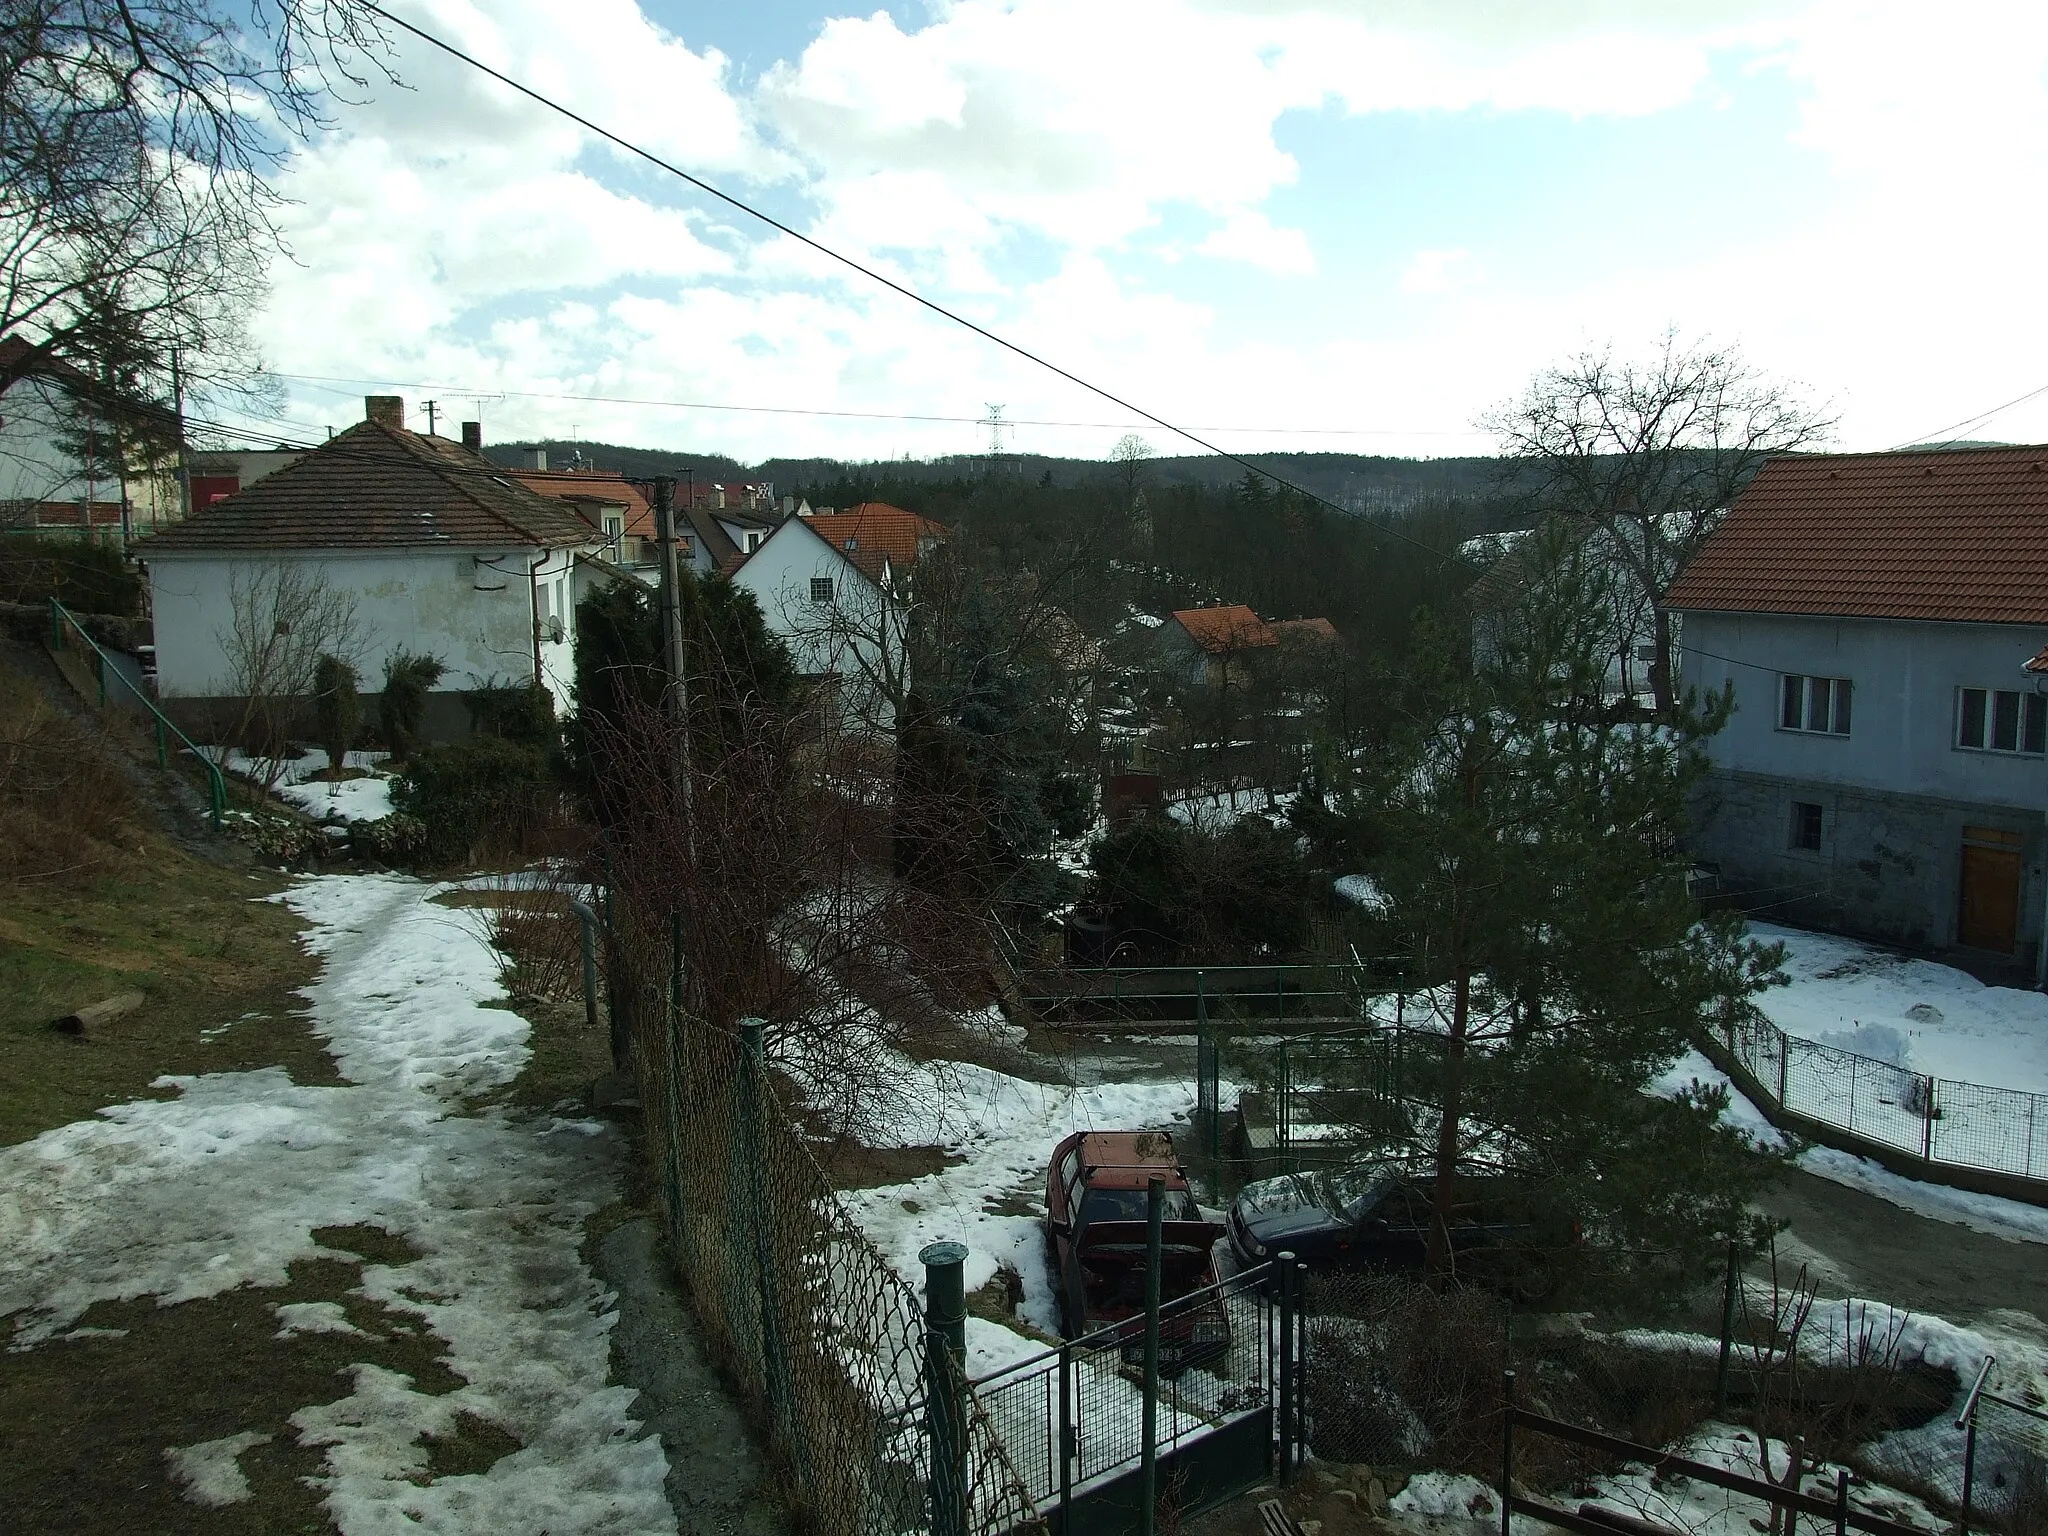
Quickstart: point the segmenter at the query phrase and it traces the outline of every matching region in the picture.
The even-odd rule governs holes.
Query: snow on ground
[[[253,1491],[239,1465],[238,1457],[255,1446],[268,1443],[271,1437],[251,1431],[189,1446],[169,1448],[165,1454],[173,1478],[184,1486],[186,1498],[208,1508],[246,1501]]]
[[[389,754],[382,752],[350,752],[345,755],[344,767],[365,770],[364,778],[327,782],[316,778],[329,768],[329,753],[316,747],[296,757],[275,762],[266,758],[253,758],[233,748],[216,758],[228,772],[261,784],[275,767],[278,773],[275,794],[316,819],[343,822],[379,820],[393,813],[391,798],[392,779],[378,770]]]
[[[1759,923],[1750,929],[1756,939],[1786,944],[1789,985],[1759,995],[1758,1005],[1784,1032],[1935,1077],[2048,1093],[2048,995],[2015,988],[1988,986],[1961,970],[1851,940]]]
[[[1811,1146],[1797,1158],[1798,1166],[1815,1175],[1862,1190],[1924,1217],[1957,1223],[1983,1233],[2012,1240],[2048,1243],[2048,1209],[2021,1202],[1906,1178],[1869,1159],[1827,1147]],[[1739,1126],[1762,1146],[1781,1147],[1785,1139],[1746,1096],[1699,1051],[1689,1051],[1652,1084],[1654,1092],[1671,1097],[1692,1082],[1725,1088],[1730,1096],[1723,1120]]]
[[[1165,805],[1166,813],[1176,821],[1206,829],[1220,829],[1248,815],[1282,817],[1299,795],[1294,790],[1271,796],[1265,788],[1247,787],[1174,798]]]
[[[533,1120],[500,1108],[465,1115],[461,1097],[508,1084],[529,1057],[527,1024],[491,1002],[504,996],[493,957],[459,913],[426,901],[438,888],[391,875],[311,878],[283,898],[309,923],[308,946],[324,963],[306,995],[348,1085],[301,1087],[279,1069],[162,1079],[179,1097],[126,1103],[0,1152],[0,1317],[13,1317],[15,1349],[64,1334],[95,1301],[155,1296],[162,1305],[285,1281],[290,1262],[323,1255],[312,1228],[368,1223],[407,1239],[423,1256],[404,1265],[365,1265],[360,1294],[392,1311],[412,1314],[448,1344],[446,1362],[466,1383],[447,1395],[421,1394],[405,1376],[359,1365],[351,1395],[293,1416],[302,1442],[326,1447],[326,1505],[344,1536],[413,1527],[446,1532],[669,1532],[676,1528],[662,1489],[666,1463],[658,1439],[636,1439],[632,1389],[608,1385],[612,1298],[579,1260],[584,1218],[618,1194],[623,1145],[595,1123]],[[524,1447],[480,1474],[428,1479],[423,1435],[447,1435],[465,1411],[503,1427]],[[194,1487],[229,1487],[215,1444],[186,1448]],[[280,1307],[283,1329],[319,1327],[332,1317]]]

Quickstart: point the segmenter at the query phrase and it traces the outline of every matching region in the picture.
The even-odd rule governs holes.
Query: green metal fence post
[[[793,1447],[798,1439],[789,1413],[790,1395],[787,1361],[782,1347],[779,1301],[770,1236],[763,1129],[766,1092],[765,1073],[765,1023],[758,1018],[739,1021],[743,1057],[739,1109],[743,1135],[743,1153],[748,1161],[747,1189],[760,1320],[763,1376],[771,1424]]]
[[[158,718],[154,723],[154,731],[157,754],[160,769],[166,769],[168,765],[167,737],[163,721]]]
[[[1728,1399],[1730,1362],[1736,1309],[1739,1291],[1739,1247],[1732,1239],[1728,1245],[1723,1310],[1716,1381],[1715,1410],[1717,1417],[1726,1415]]]
[[[59,650],[64,649],[63,620],[63,612],[57,600],[53,597],[49,602],[52,631],[51,640],[52,648]]]
[[[1299,1388],[1295,1356],[1295,1304],[1294,1289],[1295,1253],[1288,1251],[1277,1255],[1273,1262],[1273,1280],[1278,1317],[1277,1403],[1278,1475],[1283,1484],[1290,1479],[1294,1457],[1293,1430],[1295,1417],[1294,1400]]]
[[[103,708],[107,702],[106,671],[106,659],[104,653],[96,651],[96,666],[97,704]]]
[[[959,1242],[943,1241],[927,1245],[918,1255],[926,1270],[927,1423],[930,1463],[930,1536],[966,1536],[968,1525],[968,1494],[966,1466],[964,1261],[969,1250]]]
[[[1141,1511],[1138,1536],[1154,1536],[1157,1530],[1157,1414],[1159,1390],[1160,1324],[1164,1178],[1155,1174],[1148,1179],[1144,1325],[1142,1363],[1141,1477]]]

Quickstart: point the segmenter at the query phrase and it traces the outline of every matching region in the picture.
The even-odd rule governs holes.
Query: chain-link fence
[[[1721,1041],[1735,1062],[1751,1076],[1766,1098],[1785,1109],[1926,1161],[2048,1181],[2048,1095],[1935,1077],[1788,1034],[1761,1019],[1730,1023]]]
[[[1048,1508],[1099,1479],[1140,1464],[1144,1405],[1141,1326],[1135,1320],[1075,1341],[977,1380],[975,1393],[1035,1503]],[[1163,1456],[1271,1404],[1276,1387],[1271,1307],[1260,1286],[1264,1269],[1166,1304],[1161,1311],[1161,1378],[1156,1417],[1158,1449]]]
[[[681,1017],[667,977],[614,977],[614,1005],[629,1015],[648,1146],[667,1238],[709,1346],[767,1438],[799,1528],[829,1536],[887,1536],[930,1529],[937,1536],[998,1536],[1037,1525],[1037,1510],[953,1355],[933,1346],[919,1298],[846,1215],[795,1117],[779,1102],[765,1069],[759,1026],[721,1033]],[[934,1440],[951,1446],[952,1465],[932,1466]]]

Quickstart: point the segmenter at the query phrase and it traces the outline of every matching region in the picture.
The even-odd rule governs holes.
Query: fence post
[[[1977,1416],[1973,1410],[1969,1416],[1966,1430],[1965,1461],[1958,1529],[1961,1536],[1969,1536],[1974,1486],[1974,1466],[1977,1432]]]
[[[1846,1469],[1838,1469],[1837,1476],[1835,1510],[1835,1528],[1836,1536],[1846,1536],[1847,1530],[1848,1498],[1848,1473]]]
[[[572,913],[579,919],[583,994],[587,1027],[594,1035],[598,1026],[598,984],[596,946],[597,914],[584,901],[573,899],[569,903]]]
[[[60,650],[64,648],[63,622],[61,606],[54,597],[49,600],[51,623],[51,642],[53,650]]]
[[[968,1526],[965,1414],[965,1315],[963,1265],[969,1249],[959,1242],[941,1241],[927,1245],[918,1256],[926,1271],[927,1424],[929,1441],[932,1536],[965,1536]]]
[[[1922,1152],[1923,1162],[1932,1162],[1933,1136],[1936,1113],[1936,1101],[1935,1096],[1936,1080],[1931,1074],[1924,1078],[1925,1086],[1923,1098],[1923,1141]]]
[[[1731,1239],[1728,1245],[1725,1287],[1716,1381],[1715,1410],[1717,1416],[1724,1416],[1727,1409],[1731,1349],[1739,1282],[1739,1251],[1737,1242]]]
[[[1277,1255],[1274,1261],[1274,1284],[1278,1307],[1278,1421],[1279,1478],[1284,1484],[1291,1476],[1293,1457],[1294,1399],[1298,1390],[1294,1343],[1294,1305],[1293,1286],[1295,1255],[1289,1251]]]
[[[166,769],[168,765],[167,737],[162,719],[158,718],[154,723],[155,742],[160,769]]]
[[[748,1162],[749,1219],[754,1236],[754,1264],[760,1316],[763,1377],[771,1425],[785,1433],[792,1448],[799,1445],[789,1410],[790,1394],[780,1332],[779,1289],[776,1283],[771,1237],[764,1137],[765,1063],[765,1023],[759,1019],[739,1020],[743,1060],[740,1113],[744,1136],[743,1146]],[[964,1334],[960,1355],[964,1361]]]
[[[1779,1063],[1777,1100],[1781,1109],[1787,1105],[1787,1094],[1789,1045],[1789,1036],[1781,1029],[1776,1031],[1779,1037]]]
[[[1059,1477],[1059,1536],[1069,1536],[1070,1506],[1073,1466],[1078,1453],[1072,1415],[1071,1375],[1072,1357],[1070,1344],[1063,1340],[1059,1348],[1058,1435]]]
[[[1157,1413],[1159,1380],[1160,1316],[1164,1177],[1156,1174],[1148,1178],[1144,1325],[1142,1362],[1143,1390],[1141,1429],[1141,1509],[1138,1536],[1153,1536],[1157,1529]]]
[[[96,667],[97,700],[99,707],[105,707],[107,700],[106,671],[106,661],[104,653],[96,650]]]
[[[1510,1506],[1513,1469],[1513,1420],[1516,1396],[1516,1372],[1510,1368],[1503,1371],[1502,1480],[1500,1490],[1500,1536],[1509,1536],[1511,1510]]]

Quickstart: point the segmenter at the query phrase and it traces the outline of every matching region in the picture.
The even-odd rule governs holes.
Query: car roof
[[[1082,1136],[1080,1152],[1088,1186],[1104,1188],[1143,1188],[1152,1176],[1163,1175],[1169,1187],[1186,1188],[1186,1182],[1169,1135],[1157,1132],[1116,1131],[1112,1132],[1088,1132]]]

